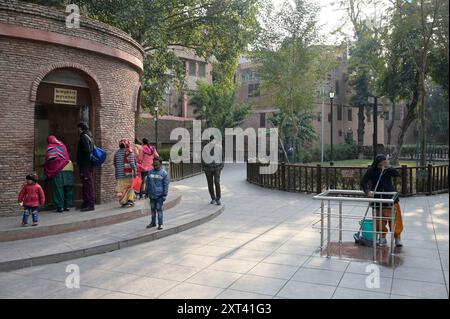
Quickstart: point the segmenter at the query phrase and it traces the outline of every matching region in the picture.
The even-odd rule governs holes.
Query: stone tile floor
[[[405,228],[403,239],[405,247],[399,254],[403,262],[395,267],[379,266],[379,288],[368,288],[367,283],[371,261],[364,262],[348,259],[328,258],[320,257],[318,232],[310,227],[317,217],[314,213],[319,203],[311,199],[311,195],[288,193],[265,189],[249,184],[245,180],[245,168],[241,165],[228,165],[222,174],[224,213],[212,221],[181,233],[148,243],[105,254],[59,263],[0,273],[0,298],[225,298],[335,298],[339,299],[448,298],[448,263],[449,199],[448,194],[424,197],[401,198]],[[175,183],[185,197],[196,196],[201,200],[209,201],[205,176],[198,176]],[[66,289],[66,267],[71,263],[80,267],[80,289]],[[346,234],[344,240],[351,241],[351,234]]]

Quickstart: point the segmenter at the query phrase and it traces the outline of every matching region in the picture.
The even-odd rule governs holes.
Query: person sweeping
[[[360,184],[361,188],[368,197],[375,198],[385,198],[387,197],[376,193],[377,192],[396,192],[396,188],[394,184],[393,179],[400,176],[399,172],[395,168],[391,167],[389,161],[385,155],[381,154],[376,156],[372,164],[368,169],[361,180]],[[381,221],[376,222],[376,231],[382,233],[377,244],[382,247],[387,245],[386,235],[388,231],[387,224],[391,230],[392,224],[391,220],[387,219],[392,216],[392,206],[384,206],[380,215],[379,209],[377,209],[376,216],[381,216]],[[401,239],[401,234],[403,229],[402,215],[398,197],[395,201],[394,206],[396,210],[394,235],[395,239],[395,246],[399,247],[403,246]],[[375,192],[375,187],[377,187]]]

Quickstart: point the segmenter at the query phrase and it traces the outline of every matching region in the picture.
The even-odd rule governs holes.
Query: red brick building
[[[95,171],[96,201],[100,203],[113,200],[115,183],[112,157],[119,140],[124,137],[134,139],[136,113],[138,109],[144,52],[141,46],[127,34],[108,25],[81,17],[79,28],[67,28],[66,23],[66,13],[55,9],[18,1],[0,0],[0,129],[2,136],[0,144],[0,215],[20,213],[17,196],[26,175],[35,170],[42,176],[42,164],[46,146],[46,137],[52,133],[65,142],[75,163],[78,138],[77,124],[82,120],[89,122],[97,145],[107,150],[109,156],[105,164]],[[81,190],[77,167],[75,164],[75,199],[81,199]],[[50,202],[51,196],[47,181],[41,181]]]

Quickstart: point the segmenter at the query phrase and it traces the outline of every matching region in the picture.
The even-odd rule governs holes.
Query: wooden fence
[[[328,189],[360,189],[359,183],[368,167],[324,167],[320,165],[315,166],[299,164],[290,164],[280,163],[276,172],[272,174],[260,174],[260,167],[265,165],[259,163],[247,163],[247,181],[264,187],[294,192],[316,193],[317,194]],[[405,165],[397,168],[400,173],[400,177],[395,179],[396,186],[401,196],[428,195],[439,193],[448,192],[448,176],[449,166],[445,165],[418,167],[409,167]]]
[[[201,163],[186,163],[182,162],[178,163],[170,162],[165,163],[168,167],[168,171],[170,179],[170,181],[177,181],[186,178],[201,174],[203,172],[202,169]]]

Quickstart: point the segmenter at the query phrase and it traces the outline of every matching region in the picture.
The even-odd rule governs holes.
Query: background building
[[[329,73],[324,80],[322,94],[319,87],[316,102],[312,110],[317,116],[313,123],[317,137],[312,146],[316,147],[320,146],[321,126],[322,117],[325,122],[324,129],[324,144],[330,144],[331,126],[330,127],[331,115],[331,105],[329,95],[330,90],[336,93],[333,102],[333,142],[336,144],[344,144],[347,136],[357,144],[358,114],[358,109],[350,106],[349,103],[350,94],[347,82],[348,78],[347,69],[348,68],[346,55],[337,56],[339,63],[337,68]],[[250,127],[254,128],[271,126],[270,118],[277,110],[275,106],[271,104],[261,87],[261,83],[253,69],[253,65],[247,58],[242,57],[236,75],[236,80],[240,80],[240,90],[237,98],[239,102],[247,102],[253,104],[253,110],[241,126],[244,129]],[[373,114],[371,108],[367,108],[365,123],[364,145],[372,146],[373,136]],[[378,143],[383,145],[385,140],[383,110],[386,108],[381,100],[379,104],[378,133]],[[324,111],[322,115],[322,102],[324,107]]]

